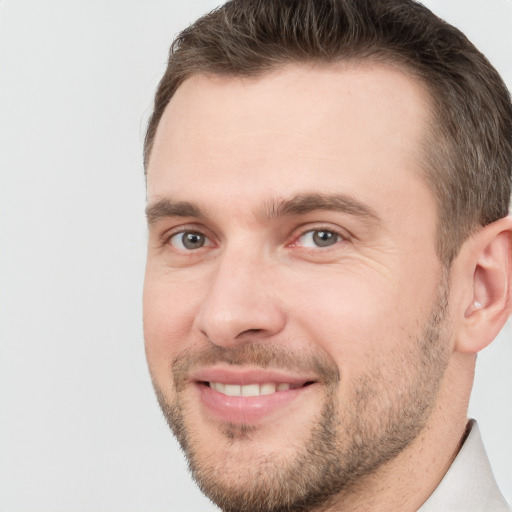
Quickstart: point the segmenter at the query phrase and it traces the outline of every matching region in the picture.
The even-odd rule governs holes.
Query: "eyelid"
[[[169,239],[169,244],[175,249],[182,252],[196,252],[202,249],[213,246],[209,238],[205,235],[201,233],[194,231],[187,230],[183,232],[179,232],[173,235]],[[192,235],[195,237],[198,237],[202,244],[197,247],[186,247],[186,243],[185,240]]]
[[[173,228],[167,230],[161,235],[160,239],[162,245],[168,245],[174,236],[188,232],[197,233],[203,235],[207,240],[212,243],[207,246],[211,246],[215,245],[214,238],[210,231],[203,226],[191,223],[177,226]]]
[[[339,226],[324,222],[312,223],[308,222],[303,224],[295,229],[291,236],[291,242],[287,243],[285,247],[301,247],[306,250],[318,250],[325,251],[336,246],[343,241],[350,241],[355,237],[347,230]],[[194,223],[183,224],[164,231],[160,237],[160,242],[162,246],[169,245],[171,240],[174,236],[188,232],[194,232],[205,236],[209,243],[203,247],[209,247],[216,246],[217,242],[214,234],[205,226]],[[342,239],[331,246],[321,247],[315,248],[303,247],[298,244],[299,239],[307,234],[316,231],[326,231],[334,233]],[[194,252],[190,250],[188,252]]]
[[[303,225],[296,229],[292,237],[292,242],[288,244],[287,243],[288,247],[299,247],[298,242],[302,237],[308,233],[318,231],[325,231],[333,233],[341,238],[341,241],[349,241],[354,237],[347,230],[331,224],[325,223],[319,223],[316,225],[312,225],[308,223],[307,225]],[[324,248],[319,247],[317,248],[324,251],[338,244],[334,244],[333,246],[327,246]],[[304,247],[304,249],[312,249],[308,248]]]

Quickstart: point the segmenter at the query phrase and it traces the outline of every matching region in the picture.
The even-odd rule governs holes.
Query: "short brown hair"
[[[425,175],[438,203],[438,254],[446,265],[453,260],[465,239],[479,226],[483,226],[508,215],[511,191],[512,149],[512,107],[509,92],[496,70],[460,31],[443,21],[415,0],[233,0],[201,18],[181,33],[172,44],[167,69],[157,89],[153,113],[149,121],[144,148],[144,163],[147,170],[152,146],[159,122],[167,105],[180,84],[190,76],[201,73],[231,76],[257,76],[291,63],[315,62],[328,63],[351,59],[363,60],[378,59],[403,67],[426,84],[432,100],[433,115],[430,138],[426,146]]]

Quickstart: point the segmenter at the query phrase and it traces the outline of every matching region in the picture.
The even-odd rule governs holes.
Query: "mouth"
[[[285,392],[291,390],[299,389],[313,384],[313,381],[308,381],[304,383],[289,383],[285,382],[275,383],[270,382],[261,384],[256,383],[239,385],[241,384],[232,384],[220,382],[204,382],[204,384],[223,395],[233,397],[254,397],[271,395],[277,392]]]
[[[276,371],[223,368],[210,368],[200,372],[194,376],[192,383],[197,392],[198,403],[202,411],[207,417],[224,423],[254,425],[258,424],[268,419],[274,419],[280,415],[287,415],[299,412],[301,402],[307,398],[319,382],[309,376],[288,375],[284,372]]]

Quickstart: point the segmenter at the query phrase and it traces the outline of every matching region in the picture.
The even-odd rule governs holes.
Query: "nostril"
[[[247,334],[251,335],[252,334],[258,334],[262,332],[264,330],[262,329],[248,329],[239,334],[236,338],[241,337]]]

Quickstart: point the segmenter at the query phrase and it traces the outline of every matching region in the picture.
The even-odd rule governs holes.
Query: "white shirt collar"
[[[475,420],[470,420],[468,427],[469,432],[463,445],[450,468],[436,490],[419,510],[418,512],[511,512],[512,510],[503,497],[497,485],[483,444],[478,426]]]

